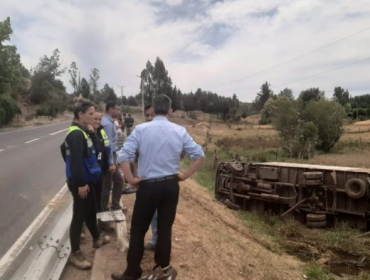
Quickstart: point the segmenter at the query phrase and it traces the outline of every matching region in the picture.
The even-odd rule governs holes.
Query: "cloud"
[[[157,56],[161,57],[175,84],[185,93],[200,88],[228,96],[236,93],[241,100],[252,101],[263,82],[268,81],[277,92],[283,89],[275,86],[284,84],[292,89],[296,96],[301,90],[311,87],[321,87],[330,97],[335,86],[346,87],[352,95],[370,93],[369,61],[350,66],[319,76],[303,79],[308,76],[323,72],[369,57],[370,30],[366,31],[279,67],[272,67],[305,53],[370,27],[370,7],[367,0],[352,1],[348,0],[329,1],[311,0],[263,0],[259,1],[229,0],[220,1],[210,0],[161,0],[119,1],[35,0],[30,4],[25,0],[1,0],[0,5],[0,21],[10,15],[14,32],[11,42],[17,46],[25,67],[35,66],[41,56],[51,54],[54,48],[59,48],[64,66],[68,66],[75,60],[82,76],[88,78],[90,69],[99,68],[101,76],[99,86],[109,83],[119,94],[118,85],[125,85],[124,94],[137,94],[139,90],[139,75],[147,60],[154,61]],[[67,86],[69,77],[65,75],[63,79]]]

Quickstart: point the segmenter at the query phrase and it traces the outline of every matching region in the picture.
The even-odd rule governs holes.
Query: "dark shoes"
[[[92,264],[88,261],[87,261],[85,256],[83,252],[80,249],[79,251],[73,252],[71,254],[69,258],[69,262],[74,265],[77,269],[82,270],[88,270],[92,268]]]
[[[146,244],[145,243],[144,249],[148,251],[155,251],[156,246],[149,242]]]
[[[163,268],[159,267],[154,270],[151,274],[142,277],[138,280],[175,280],[177,276],[178,273],[177,272],[172,266],[167,266],[169,267]]]
[[[126,195],[135,193],[137,192],[137,188],[130,186],[131,187],[124,188],[122,191],[122,195]]]
[[[112,206],[110,209],[110,211],[122,210],[123,212],[127,211],[128,208],[126,207],[122,207],[119,205],[117,206]]]
[[[151,274],[144,276],[139,279],[138,280],[175,280],[177,276],[177,272],[172,266],[168,266],[168,267],[162,269],[161,267],[156,268]],[[113,273],[111,276],[112,279],[117,280],[137,280],[131,277],[125,276],[122,274],[117,273]]]
[[[167,268],[162,269],[162,270],[164,273],[164,278],[162,279],[169,280],[175,280],[175,277],[176,279],[178,273],[177,272],[172,266],[168,266]],[[157,279],[160,280],[160,278]]]

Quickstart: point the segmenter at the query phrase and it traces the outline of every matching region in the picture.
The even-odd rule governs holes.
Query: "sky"
[[[124,95],[136,95],[140,90],[140,73],[149,59],[153,64],[157,56],[162,59],[174,84],[184,92],[195,91],[199,88],[225,96],[237,95],[240,100],[248,102],[253,101],[263,82],[268,81],[276,94],[288,86],[296,97],[304,89],[315,87],[325,91],[328,98],[332,97],[334,87],[339,86],[349,90],[352,96],[370,93],[370,9],[369,0],[258,0],[104,0],[0,0],[0,21],[10,16],[13,32],[10,43],[16,45],[23,64],[29,69],[36,66],[43,54],[50,56],[55,48],[60,49],[62,65],[68,68],[72,61],[76,62],[82,77],[88,78],[92,67],[100,70],[99,89],[107,82],[120,97],[122,85]],[[70,92],[69,76],[67,71],[61,78]]]

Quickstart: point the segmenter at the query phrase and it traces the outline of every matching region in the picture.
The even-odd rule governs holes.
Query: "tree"
[[[69,73],[71,78],[69,81],[72,86],[74,91],[73,93],[76,95],[79,90],[80,85],[78,76],[79,76],[78,70],[76,62],[73,61],[71,64],[69,70],[68,68],[68,73]]]
[[[55,49],[51,57],[43,56],[40,60],[39,64],[36,66],[31,79],[32,84],[30,90],[30,98],[32,102],[36,104],[40,104],[52,98],[56,95],[62,95],[66,94],[64,84],[59,80],[55,78],[61,75],[64,71],[64,69],[60,69],[60,54],[58,49]]]
[[[69,82],[73,88],[73,94],[76,95],[79,90],[80,86],[80,82],[79,78],[80,74],[79,74],[76,62],[72,61],[71,65],[68,70],[68,72],[71,77],[71,78],[69,81]]]
[[[280,92],[278,95],[278,97],[285,97],[291,100],[294,100],[295,99],[293,95],[292,89],[286,88],[281,91]]]
[[[325,92],[320,90],[319,88],[311,88],[301,92],[298,98],[299,100],[303,101],[304,105],[311,101],[311,100],[316,101],[318,101],[325,98]]]
[[[79,93],[81,94],[83,98],[89,98],[90,94],[90,87],[86,79],[84,78],[81,79],[81,84]]]
[[[307,104],[302,113],[302,119],[306,122],[313,122],[317,126],[318,130],[318,136],[319,140],[316,148],[325,152],[329,152],[339,140],[343,132],[343,127],[346,114],[344,109],[339,103],[325,100],[320,100],[318,101],[311,101]]]
[[[276,102],[277,101],[272,98],[270,98],[265,102],[264,106],[261,111],[261,117],[260,124],[264,125],[267,124],[271,123],[272,119],[273,113],[276,108],[275,104]]]
[[[233,103],[233,107],[238,108],[239,108],[239,101],[236,94],[234,93],[232,97]]]
[[[35,72],[39,72],[46,73],[53,79],[60,76],[61,75],[65,72],[65,68],[61,68],[60,57],[60,51],[57,49],[55,49],[50,57],[46,56],[46,55],[41,58],[39,63],[38,64],[35,69]]]
[[[154,73],[154,68],[150,61],[147,61],[146,66],[146,68],[142,70],[140,77],[141,77],[140,90],[143,95],[144,93],[144,103],[151,103],[154,91],[154,83],[153,79]]]
[[[138,103],[135,97],[131,96],[129,96],[127,100],[127,104],[130,106],[138,106]]]
[[[172,81],[170,77],[168,75],[168,71],[167,71],[163,62],[159,57],[157,57],[154,66],[153,80],[154,84],[154,93],[155,95],[159,94],[163,94],[170,95],[172,90]]]
[[[253,109],[259,112],[263,107],[266,101],[270,98],[275,98],[273,91],[270,88],[271,85],[266,81],[261,87],[261,90],[257,95],[254,102],[253,103]]]
[[[9,96],[7,95],[0,95],[0,125],[8,124],[20,110],[15,100]]]
[[[112,88],[107,84],[106,83],[101,91],[102,99],[103,99],[105,103],[111,100],[113,100],[117,101],[117,97],[115,93],[113,88]]]
[[[100,77],[100,74],[98,69],[96,68],[92,68],[91,71],[89,83],[91,91],[91,94],[96,95],[97,92],[98,94],[98,81]]]
[[[343,106],[344,106],[349,102],[349,98],[350,98],[348,90],[344,90],[343,88],[339,87],[335,87],[333,95],[333,99]]]
[[[273,112],[272,123],[278,132],[281,139],[282,147],[286,151],[290,157],[297,156],[297,138],[300,121],[300,116],[297,102],[286,98],[278,98],[275,104],[275,108]]]
[[[298,131],[297,129],[298,135],[298,150],[298,158],[311,158],[314,152],[316,146],[319,140],[318,131],[318,127],[312,122],[302,122],[302,120],[299,124]]]
[[[17,48],[16,47],[6,43],[7,40],[8,42],[13,31],[11,27],[10,19],[9,17],[4,21],[0,23],[0,94],[9,93],[14,93],[14,96],[17,96],[16,92],[19,88],[23,87],[23,78],[29,76],[28,70],[22,65],[20,60],[20,56],[17,52]]]
[[[13,31],[11,27],[10,19],[8,16],[7,19],[2,22],[0,22],[0,47],[3,47],[3,43],[10,40],[10,36],[13,32]]]

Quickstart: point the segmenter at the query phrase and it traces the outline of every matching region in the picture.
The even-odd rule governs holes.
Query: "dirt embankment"
[[[264,247],[254,241],[245,225],[236,217],[235,213],[216,201],[209,192],[192,180],[181,183],[181,191],[176,220],[173,229],[172,265],[179,271],[178,280],[240,280],[244,279],[253,280],[302,279],[302,263],[292,256],[284,255],[278,255],[269,251]],[[102,248],[109,257],[104,279],[108,280],[112,271],[123,271],[126,265],[125,260],[126,254],[119,251],[114,243]],[[66,280],[89,279],[89,272],[81,272],[68,265],[61,279]],[[142,265],[145,273],[149,273],[154,264],[154,253],[145,251]],[[123,198],[123,202],[129,209],[127,217],[129,227],[135,196],[131,195]],[[92,243],[85,241],[84,246],[90,248]],[[93,253],[89,249],[89,259],[93,259]],[[151,238],[151,231],[147,235],[147,239]]]

